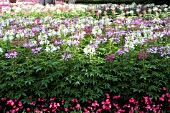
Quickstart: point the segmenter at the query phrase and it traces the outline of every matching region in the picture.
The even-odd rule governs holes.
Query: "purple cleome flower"
[[[129,52],[129,49],[125,47],[122,48],[124,49],[119,49],[117,52],[119,56],[120,54],[120,56],[125,54]]]
[[[147,52],[150,53],[156,54],[160,54],[161,57],[168,57],[169,54],[170,56],[170,47],[169,46],[165,47],[167,46],[163,47],[152,47],[147,49]]]
[[[8,58],[13,58],[17,57],[18,53],[19,52],[13,51],[11,52],[9,52],[5,53],[5,58],[10,59]]]
[[[62,59],[67,60],[72,58],[72,54],[69,54],[65,53],[63,54],[62,55]]]
[[[31,49],[31,52],[35,54],[35,53],[39,53],[41,51],[41,47],[39,47]]]

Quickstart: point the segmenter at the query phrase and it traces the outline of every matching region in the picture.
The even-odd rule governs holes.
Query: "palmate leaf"
[[[49,82],[50,84],[50,81],[47,76],[46,79],[43,79],[40,81],[41,85],[46,87],[47,89]]]
[[[33,77],[29,77],[25,80],[25,84],[31,85],[34,81],[34,78]]]
[[[155,91],[159,88],[156,86],[152,85],[148,87],[148,90],[150,91],[154,90],[152,91]]]
[[[35,90],[35,95],[38,95],[38,97],[45,97],[46,96],[45,92],[37,90],[36,92]]]
[[[105,89],[110,89],[111,85],[108,83],[104,83],[103,85]]]

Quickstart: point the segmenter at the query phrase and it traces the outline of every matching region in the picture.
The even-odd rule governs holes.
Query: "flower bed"
[[[93,113],[91,112],[98,113],[104,112],[124,113],[132,113],[137,112],[141,113],[152,112],[157,113],[166,112],[168,113],[170,108],[170,94],[167,92],[165,87],[163,87],[162,95],[160,95],[159,99],[155,101],[155,100],[150,97],[146,96],[143,96],[143,98],[139,100],[135,100],[134,98],[131,98],[125,101],[122,96],[118,95],[114,96],[109,94],[107,94],[103,97],[102,101],[93,100],[87,100],[85,103],[79,102],[77,98],[72,99],[69,106],[65,104],[65,100],[58,100],[56,96],[48,99],[46,99],[43,97],[33,101],[31,96],[29,97],[31,101],[31,102],[27,104],[23,104],[23,102],[19,100],[9,98],[1,98],[0,105],[0,110],[2,113],[5,108],[6,112],[7,113],[24,112],[24,111],[29,113],[30,112],[40,113],[47,112],[53,113],[54,112],[60,112],[79,113]]]
[[[18,110],[29,109],[31,106],[27,104],[31,101],[41,97],[48,98],[53,97],[57,95],[57,99],[55,105],[50,105],[50,102],[39,99],[34,107],[29,110],[41,109],[52,110],[52,106],[63,106],[61,100],[65,100],[64,107],[55,108],[54,110],[64,110],[65,107],[71,110],[80,108],[79,103],[86,113],[85,109],[87,100],[91,100],[90,107],[86,110],[90,112],[94,110],[112,110],[125,110],[122,106],[126,106],[127,110],[133,110],[137,109],[144,112],[148,110],[159,112],[160,108],[166,110],[169,106],[170,78],[170,7],[166,5],[159,6],[153,4],[141,5],[132,4],[128,5],[104,4],[106,5],[69,5],[64,3],[53,6],[48,5],[44,7],[38,4],[29,3],[25,4],[18,3],[16,4],[3,4],[0,20],[0,80],[0,92],[1,102],[3,105],[2,110]],[[112,95],[121,95],[122,99],[117,105]],[[144,99],[143,96],[147,97],[151,103],[144,104],[139,100]],[[71,108],[69,103],[74,97],[80,101],[74,100],[75,104]],[[107,97],[105,101],[101,98],[105,94],[113,94]],[[94,100],[98,101],[97,108],[92,107]],[[166,87],[166,91],[162,95],[162,87]],[[22,105],[20,101],[24,102],[24,108],[19,105]],[[149,97],[153,97],[153,103]],[[42,100],[42,106],[38,104]],[[17,107],[13,107],[16,102]],[[32,99],[28,98],[31,94]],[[110,106],[109,102],[113,104]],[[6,97],[11,97],[6,99]],[[161,102],[165,100],[166,102]],[[140,103],[137,108],[138,103]]]

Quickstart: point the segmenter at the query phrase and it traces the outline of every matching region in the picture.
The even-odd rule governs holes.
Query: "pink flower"
[[[71,110],[75,110],[74,109],[71,105],[70,108]]]
[[[76,109],[79,110],[81,109],[80,104],[76,104]]]
[[[144,52],[143,55],[146,59],[148,56],[146,52]]]
[[[105,96],[107,99],[111,97],[110,96],[109,94],[105,94]]]
[[[43,110],[44,112],[48,112],[46,111],[49,109],[45,108]]]
[[[132,103],[136,102],[135,101],[135,99],[134,98],[130,98],[129,102]]]
[[[166,89],[167,88],[163,87],[163,90],[166,91]]]
[[[97,113],[101,113],[102,111],[102,109],[99,109],[95,112]]]
[[[20,107],[22,106],[22,102],[20,100],[18,103],[19,108]]]
[[[147,100],[148,100],[148,97],[147,96],[143,96],[144,99]]]
[[[68,112],[68,108],[64,108],[64,111],[67,112]]]
[[[3,102],[6,101],[6,98],[1,98],[2,103]]]
[[[56,99],[56,98],[57,97],[53,97],[49,99],[52,101]]]
[[[91,101],[89,100],[87,100],[87,103],[91,103]],[[96,102],[96,100],[93,101]]]
[[[91,110],[94,109],[90,106],[86,107]]]
[[[109,105],[110,104],[110,100],[108,99],[107,98],[105,104]]]
[[[49,109],[50,108],[54,107],[53,106],[53,103],[50,103]]]
[[[141,59],[143,58],[143,54],[139,53],[141,54],[138,54],[138,58]]]
[[[102,108],[103,109],[105,110],[107,106],[105,105],[103,105]]]
[[[151,110],[152,109],[150,105],[145,106],[146,109]]]
[[[38,23],[40,22],[40,19],[39,18],[35,18],[35,22]]]
[[[29,112],[29,111],[32,109],[28,108],[25,110]]]
[[[126,111],[124,110],[120,109],[115,113],[124,113]]]
[[[15,107],[15,111],[19,111],[19,110],[18,106],[16,109]]]
[[[110,60],[110,56],[108,54],[106,57],[106,61],[109,61]]]
[[[92,26],[87,26],[85,27],[86,31],[87,32],[91,32],[92,30]]]
[[[13,100],[11,99],[7,101],[7,104],[13,106],[14,104]]]
[[[122,107],[126,107],[130,108],[130,104],[126,104]]]
[[[13,108],[16,108],[16,105],[14,105]]]
[[[96,13],[97,18],[99,15],[99,13]]]
[[[113,96],[113,99],[119,99],[120,97],[120,95],[116,96]]]
[[[114,54],[112,54],[110,55],[113,60],[114,58]]]
[[[98,107],[99,107],[99,105],[97,101],[95,99],[91,106]]]
[[[113,106],[117,108],[115,109],[120,109],[119,105],[114,103]]]
[[[160,102],[161,101],[164,101],[164,98],[163,97],[159,97]]]
[[[33,101],[31,102],[30,103],[31,106],[35,106],[35,102]]]
[[[13,109],[9,111],[11,112],[9,113],[15,113],[17,112]]]
[[[90,113],[88,109],[87,111],[87,108],[84,108],[84,113]]]
[[[111,54],[106,56],[106,61],[112,61],[114,58],[114,54]]]
[[[73,102],[77,102],[79,101],[75,98],[71,101]]]

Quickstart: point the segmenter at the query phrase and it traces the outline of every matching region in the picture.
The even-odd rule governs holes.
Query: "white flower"
[[[0,53],[4,52],[3,51],[1,47],[0,49]]]
[[[164,11],[168,11],[168,8],[165,8]]]
[[[48,45],[47,44],[45,51],[48,52],[52,52],[58,50],[56,49],[60,49],[60,48],[55,46],[52,44]]]
[[[16,34],[16,38],[20,38],[20,35],[18,34]]]
[[[7,35],[6,37],[5,35],[3,38],[4,41],[7,41],[8,39]]]
[[[11,41],[15,38],[12,36],[13,35],[9,36],[9,40]]]
[[[50,31],[48,34],[51,38],[52,34]]]
[[[71,32],[75,32],[75,30],[74,26],[70,26],[69,29]]]
[[[93,35],[100,34],[98,35],[102,34],[102,31],[99,26],[94,26],[94,28],[92,29],[92,33]]]
[[[57,14],[61,14],[61,10],[57,9],[56,12]]]
[[[100,10],[98,10],[99,15],[101,13],[103,12]]]
[[[89,45],[88,45],[83,49],[85,50],[83,50],[86,55],[89,54],[94,54],[95,52],[95,48]]]
[[[46,46],[46,47],[45,51],[47,52],[51,52],[49,51],[51,50],[49,46]]]
[[[154,6],[153,11],[157,11],[158,9],[159,8],[155,7]]]
[[[130,10],[130,14],[134,14],[134,11],[132,10]]]
[[[62,35],[66,36],[67,35],[69,31],[66,26],[62,24],[62,25],[59,26],[58,35],[62,36]]]

